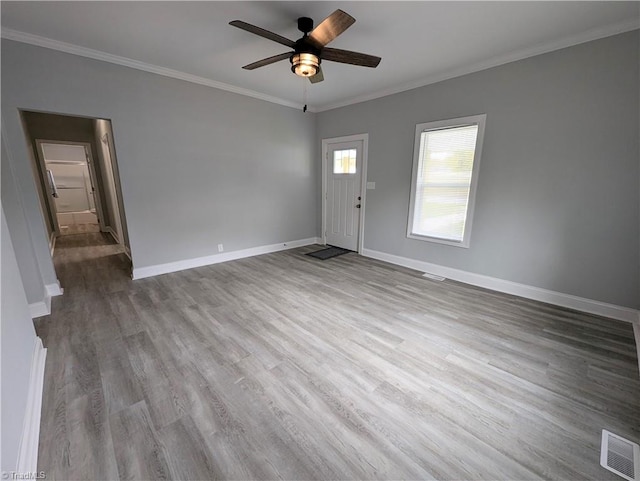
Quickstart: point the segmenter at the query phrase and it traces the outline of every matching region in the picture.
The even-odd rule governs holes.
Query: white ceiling
[[[415,2],[378,1],[338,2],[311,1],[301,2],[21,2],[1,1],[2,36],[104,59],[253,95],[288,105],[302,105],[304,84],[308,86],[308,102],[312,110],[323,110],[400,91],[571,45],[640,27],[640,2],[581,1],[569,2]],[[287,60],[253,71],[242,70],[242,66],[259,59],[288,51],[285,47],[228,25],[229,20],[240,19],[295,40],[301,36],[296,24],[297,17],[310,16],[318,23],[339,7],[356,18],[356,23],[329,46],[381,56],[383,60],[376,70],[328,62],[323,63],[325,82],[313,85],[291,73]]]

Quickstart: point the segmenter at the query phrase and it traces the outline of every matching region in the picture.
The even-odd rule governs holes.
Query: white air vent
[[[437,281],[442,281],[446,278],[435,274],[428,273],[424,273],[423,276],[424,277]]]
[[[603,429],[602,436],[600,464],[606,469],[611,471],[629,481],[640,481],[640,446],[637,444]]]

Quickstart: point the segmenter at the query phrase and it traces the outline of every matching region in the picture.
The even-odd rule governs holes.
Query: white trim
[[[410,188],[410,194],[409,213],[407,223],[407,237],[412,239],[443,244],[465,248],[469,248],[474,214],[475,202],[486,121],[486,114],[476,115],[416,124],[412,173]],[[420,155],[423,132],[433,130],[443,130],[457,127],[477,125],[477,132],[467,206],[463,237],[462,241],[432,237],[413,233],[418,174],[420,170]]]
[[[59,281],[58,280],[54,283],[53,283],[45,285],[45,291],[49,297],[53,297],[61,295],[63,295],[64,290],[61,286]]]
[[[50,252],[51,256],[53,256],[56,242],[57,238],[56,232],[52,232],[50,236],[49,243]]]
[[[360,184],[361,199],[361,203],[358,238],[358,248],[357,252],[361,253],[364,247],[364,229],[366,205],[367,185],[368,151],[368,145],[369,133],[362,133],[347,136],[322,139],[322,183],[321,198],[322,210],[321,243],[326,246],[326,210],[328,159],[328,151],[331,144],[357,141],[361,141],[363,146]]]
[[[319,243],[320,240],[316,237],[256,247],[195,258],[182,260],[163,264],[133,268],[132,278],[136,280],[148,277],[199,267],[265,254],[276,252]]]
[[[33,319],[51,314],[51,298],[63,294],[63,289],[60,285],[59,280],[54,283],[45,285],[45,294],[43,300],[29,304],[29,309],[32,320]]]
[[[33,319],[51,314],[51,297],[47,295],[42,301],[37,302],[29,304],[29,308],[30,314],[32,319]]]
[[[118,244],[122,245],[122,244],[119,239],[118,236],[115,231],[111,226],[107,226],[104,231],[105,232],[111,235],[111,236],[116,242]]]
[[[44,383],[44,375],[47,350],[43,346],[41,339],[37,336],[35,343],[31,364],[31,369],[25,415],[23,423],[23,430],[20,442],[16,471],[18,473],[36,473],[38,468],[37,464],[41,413]]]
[[[555,41],[528,48],[486,60],[467,66],[459,67],[398,86],[394,86],[374,92],[349,99],[317,107],[312,111],[319,112],[331,110],[380,98],[469,74],[558,50],[580,44],[638,29],[638,19],[629,19],[618,23],[604,27],[600,27]]]
[[[639,371],[640,371],[640,312],[638,312],[638,315],[636,320],[633,324],[633,328],[636,345]]]
[[[10,40],[46,48],[88,58],[148,72],[167,77],[185,81],[218,89],[242,95],[297,109],[301,108],[300,104],[259,92],[239,87],[202,77],[171,69],[150,64],[120,56],[40,36],[3,27],[1,31],[1,37]]]
[[[514,282],[439,265],[364,248],[362,255],[420,271],[434,274],[457,281],[493,290],[584,312],[627,322],[635,322],[640,314],[638,310],[611,304]]]

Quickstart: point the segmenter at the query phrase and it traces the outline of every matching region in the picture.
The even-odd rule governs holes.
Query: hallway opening
[[[43,112],[20,111],[27,142],[31,155],[33,174],[47,232],[52,256],[60,245],[59,237],[84,233],[101,233],[110,237],[130,259],[130,248],[111,120]]]

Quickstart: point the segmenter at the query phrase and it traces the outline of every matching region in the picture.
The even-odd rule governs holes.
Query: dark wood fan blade
[[[338,36],[341,34],[355,22],[355,18],[354,18],[342,10],[338,9],[325,19],[309,34],[309,38],[316,47],[321,48],[328,44]]]
[[[235,20],[228,23],[231,25],[254,34],[268,39],[286,46],[292,48],[295,46],[295,42],[277,34],[256,26],[247,23],[239,20]]]
[[[323,48],[321,55],[322,60],[328,60],[336,62],[374,68],[377,67],[381,60],[380,57],[370,55],[352,51],[330,48]]]
[[[321,68],[319,68],[317,73],[314,76],[310,77],[309,76],[309,81],[313,84],[321,82],[324,80],[323,72]]]
[[[292,54],[292,52],[287,52],[289,53],[284,53],[267,58],[260,60],[244,66],[241,68],[248,70],[253,70],[257,68],[272,64],[279,61],[289,58]]]

